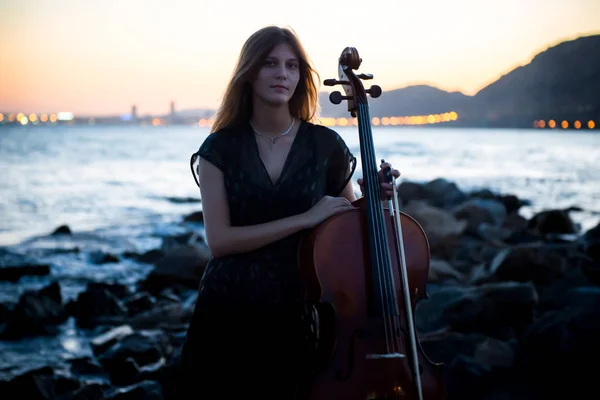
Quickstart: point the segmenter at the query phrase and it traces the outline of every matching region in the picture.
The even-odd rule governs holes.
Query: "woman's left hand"
[[[392,168],[391,164],[387,162],[380,164],[380,169],[378,173],[379,180],[381,184],[381,200],[385,201],[389,197],[393,196],[393,183],[388,183],[384,181],[384,169],[390,168],[390,173],[393,177],[397,178],[401,175],[399,171]],[[364,179],[360,178],[357,181],[360,187],[361,192],[364,197],[364,189],[363,187],[364,183]]]

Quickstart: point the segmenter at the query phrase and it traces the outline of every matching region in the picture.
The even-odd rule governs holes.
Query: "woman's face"
[[[287,44],[280,44],[275,46],[265,59],[253,83],[254,97],[265,103],[271,105],[278,105],[287,104],[293,95],[298,84],[300,77],[299,61],[293,49]]]

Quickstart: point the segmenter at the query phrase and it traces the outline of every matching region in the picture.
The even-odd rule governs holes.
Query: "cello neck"
[[[373,286],[372,297],[369,308],[373,316],[393,316],[397,315],[396,305],[397,301],[395,292],[392,285],[393,277],[388,273],[393,270],[390,250],[388,244],[386,225],[381,198],[381,187],[378,175],[378,168],[370,120],[369,105],[358,103],[357,108],[357,115],[364,185],[364,193],[366,205],[365,223],[368,234],[371,271]]]
[[[399,314],[396,292],[394,288],[394,278],[392,274],[392,265],[391,252],[388,245],[386,224],[381,199],[381,186],[378,175],[378,165],[376,160],[367,93],[374,97],[379,97],[382,89],[378,86],[372,86],[366,91],[360,79],[372,79],[372,75],[361,74],[357,76],[353,71],[358,69],[362,61],[356,49],[352,47],[346,47],[339,58],[338,67],[339,80],[327,80],[324,84],[333,86],[339,84],[343,85],[346,96],[342,96],[339,92],[333,92],[330,96],[331,101],[337,104],[343,100],[348,100],[348,111],[358,119],[358,126],[364,185],[364,189],[366,204],[365,223],[368,234],[371,277],[371,296],[368,307],[372,316],[378,317],[395,316]]]

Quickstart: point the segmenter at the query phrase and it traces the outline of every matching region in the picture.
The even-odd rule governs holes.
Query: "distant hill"
[[[598,119],[600,115],[600,35],[594,35],[563,42],[537,54],[530,63],[516,68],[481,90],[475,96],[468,96],[458,92],[449,92],[425,85],[413,86],[384,92],[378,99],[368,98],[372,117],[433,114],[452,110],[458,112],[460,119],[453,124],[480,126],[530,126],[533,119]],[[325,117],[349,116],[345,103],[334,105],[328,100],[328,94],[323,92],[320,96],[321,115]]]
[[[388,91],[384,91],[380,97],[375,99],[369,97],[370,112],[372,117],[396,116],[401,115],[420,115],[434,113],[442,113],[453,110],[458,112],[463,111],[467,108],[471,98],[459,92],[447,92],[431,86],[423,85],[419,85]],[[339,105],[332,104],[328,98],[329,93],[321,92],[319,98],[321,109],[321,115],[329,117],[345,117],[349,115],[347,111],[347,103],[345,102]],[[342,90],[341,86],[338,90]]]
[[[580,115],[600,115],[600,35],[579,38],[571,41],[563,42],[540,53],[527,65],[515,69],[481,90],[475,95],[474,110],[480,116],[495,119],[517,115],[530,117],[530,119],[570,118]]]

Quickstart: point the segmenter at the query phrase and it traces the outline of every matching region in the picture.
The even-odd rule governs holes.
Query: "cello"
[[[442,376],[442,365],[434,363],[426,357],[418,340],[412,314],[418,301],[427,297],[426,286],[428,278],[430,257],[428,241],[424,231],[417,221],[400,210],[394,177],[386,171],[385,179],[394,183],[394,194],[385,207],[381,198],[381,188],[375,154],[367,94],[374,98],[381,96],[381,88],[375,85],[366,91],[361,80],[372,79],[372,75],[354,73],[362,62],[356,48],[346,47],[338,60],[339,79],[326,79],[323,84],[330,86],[343,85],[345,96],[338,92],[331,93],[330,101],[335,104],[348,100],[348,111],[357,119],[364,184],[364,196],[352,203],[358,208],[335,215],[314,228],[302,237],[298,252],[299,269],[305,284],[305,299],[312,309],[316,343],[309,376],[299,389],[303,400],[377,400],[382,399],[439,400],[448,398]]]

